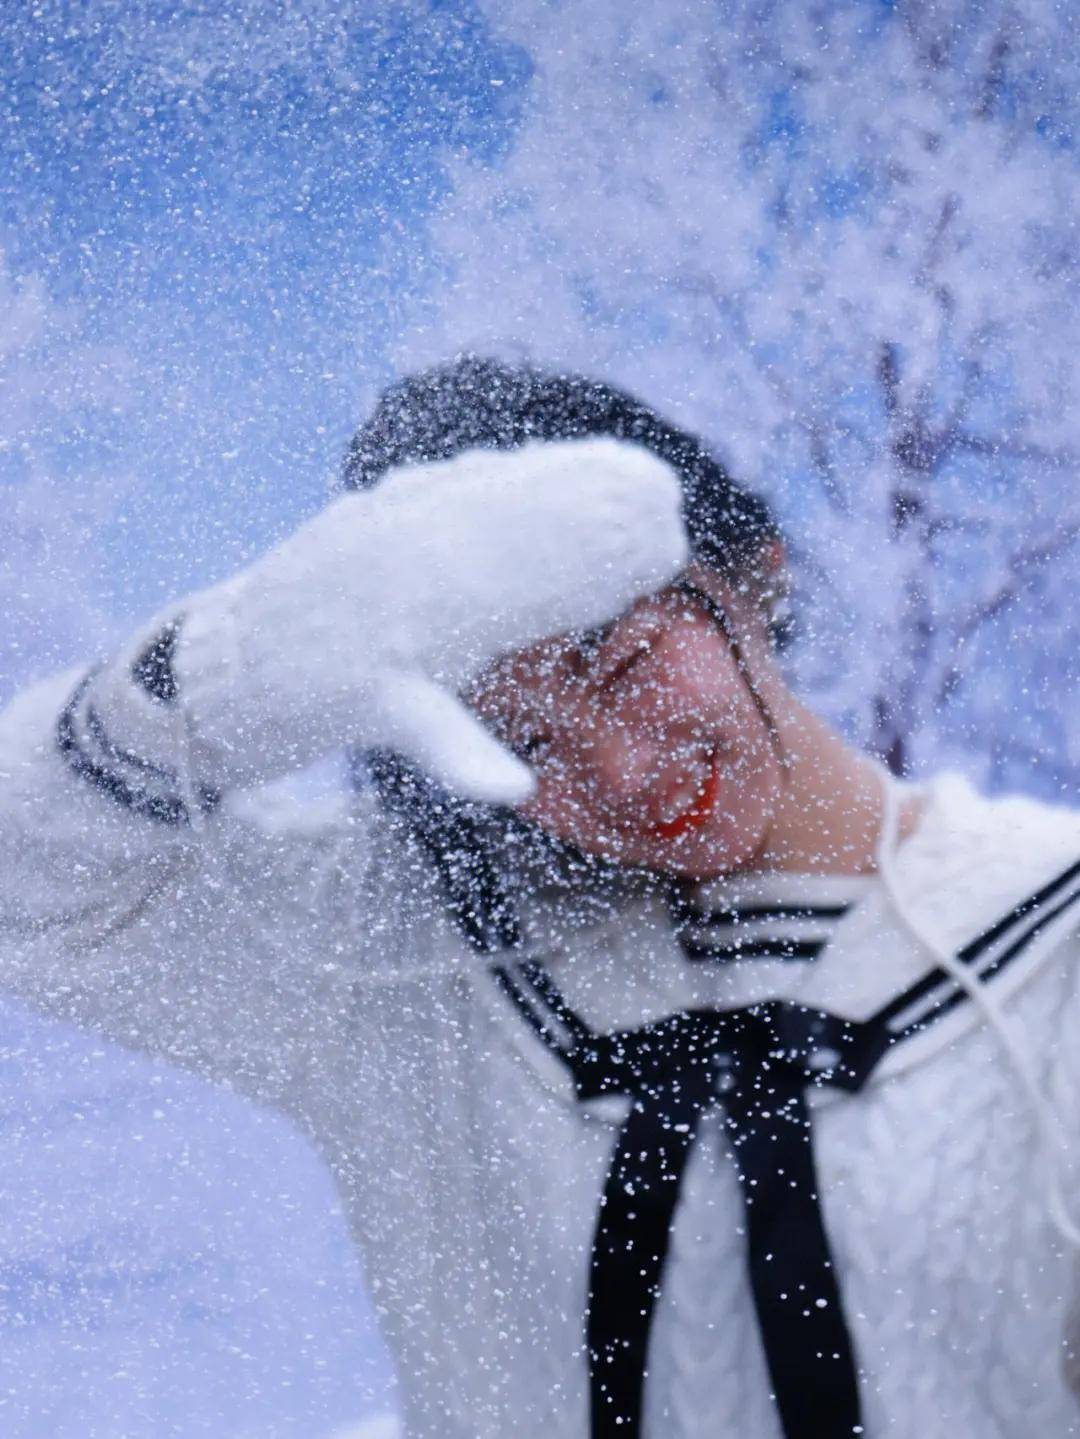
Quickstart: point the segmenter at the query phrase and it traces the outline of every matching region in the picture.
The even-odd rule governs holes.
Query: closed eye
[[[511,743],[510,747],[517,757],[527,761],[538,759],[551,744],[551,736],[543,734],[530,735]]]
[[[613,687],[638,664],[652,653],[652,645],[646,641],[640,644],[628,655],[614,665],[602,678],[599,686],[601,690],[607,690]]]

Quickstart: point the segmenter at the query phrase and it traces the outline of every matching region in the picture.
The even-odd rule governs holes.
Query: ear
[[[768,580],[776,579],[783,575],[786,569],[787,561],[786,549],[781,539],[778,537],[771,540],[762,548],[762,569],[764,577]]]

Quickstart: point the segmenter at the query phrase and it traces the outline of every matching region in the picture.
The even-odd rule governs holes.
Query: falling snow
[[[41,1],[0,20],[0,742],[0,1433],[18,1439],[582,1437],[606,1404],[647,1436],[825,1433],[1024,1436],[1080,1429],[1074,1222],[1076,937],[1080,539],[1075,17],[1057,0],[654,0],[632,5],[551,0]],[[827,1365],[820,1392],[792,1397],[799,1362]],[[482,361],[388,389],[466,353]],[[891,1003],[886,1039],[865,1038]]]

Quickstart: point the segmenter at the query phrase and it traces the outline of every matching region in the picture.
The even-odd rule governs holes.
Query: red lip
[[[696,797],[687,809],[672,820],[654,823],[651,827],[653,834],[662,839],[674,839],[701,827],[706,823],[715,807],[719,791],[719,772],[717,758],[714,754],[710,759],[710,770]]]

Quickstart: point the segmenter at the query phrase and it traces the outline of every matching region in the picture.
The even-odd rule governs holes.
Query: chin
[[[522,811],[544,830],[582,851],[627,868],[644,869],[692,881],[701,881],[752,868],[765,845],[779,795],[779,779],[772,775],[773,782],[726,784],[721,779],[707,796],[707,808],[690,809],[663,824],[642,816],[612,816],[606,819],[583,805],[571,805],[557,789],[540,792]]]
[[[751,865],[764,841],[766,828],[743,827],[736,833],[729,824],[717,822],[675,838],[660,838],[646,829],[623,829],[609,833],[595,833],[587,837],[567,834],[561,836],[581,849],[623,866],[649,870],[692,881],[703,881],[738,871]]]

